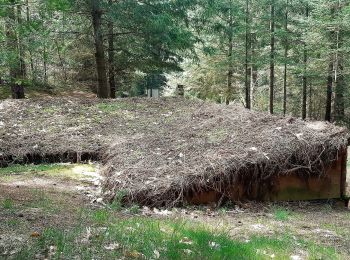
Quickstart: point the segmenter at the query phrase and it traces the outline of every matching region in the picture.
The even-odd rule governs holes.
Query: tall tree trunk
[[[17,99],[21,99],[25,98],[24,89],[23,85],[21,83],[21,79],[23,79],[24,69],[23,64],[21,60],[21,56],[19,46],[18,37],[14,28],[14,26],[19,22],[16,20],[15,3],[14,1],[10,1],[10,5],[7,10],[8,12],[8,17],[6,21],[6,35],[7,47],[8,51],[12,53],[13,59],[9,64],[10,72],[9,70],[10,80],[10,84],[11,88],[12,98]],[[18,8],[17,13],[18,15]]]
[[[251,66],[250,71],[251,73],[250,78],[251,76],[250,85],[251,83],[250,90],[250,100],[251,108],[255,107],[254,106],[254,91],[257,83],[258,75],[258,71],[256,63],[256,49],[255,51],[256,45],[256,41],[257,41],[255,33],[251,33],[250,39],[251,43]]]
[[[331,57],[331,62],[330,60],[328,68],[327,87],[326,106],[326,109],[325,120],[330,122],[331,121],[332,103],[332,95],[333,89],[332,91],[333,83],[333,60]]]
[[[94,34],[95,47],[96,51],[95,55],[97,70],[98,83],[97,94],[99,98],[109,98],[109,90],[107,80],[106,65],[105,58],[104,45],[103,47],[102,25],[101,21],[102,15],[102,11],[100,5],[100,0],[91,0],[91,11]]]
[[[313,116],[313,106],[312,101],[313,103],[312,94],[313,94],[312,85],[310,81],[309,86],[309,104],[308,115],[311,120]]]
[[[288,61],[287,63],[288,58],[288,54],[289,44],[288,39],[286,36],[284,47],[285,47],[284,54],[284,66],[283,85],[283,115],[286,116],[287,110],[287,71]],[[288,3],[289,5],[289,0],[287,0],[287,3],[285,15],[285,23],[284,27],[286,35],[288,32],[288,22],[289,16],[288,18],[289,12],[289,8]]]
[[[34,65],[33,57],[32,52],[30,47],[28,47],[29,58],[30,62],[31,76],[31,80],[34,81],[36,80]],[[26,20],[29,25],[31,19],[30,18],[30,13],[29,0],[26,0]]]
[[[343,120],[345,116],[345,109],[344,96],[344,92],[346,88],[345,78],[343,72],[343,67],[342,63],[339,59],[338,62],[338,74],[336,79],[335,88],[334,113],[334,117],[335,121],[339,122]]]
[[[340,51],[343,46],[343,32],[341,28],[337,28],[336,39],[336,61],[335,61],[337,68],[336,66],[335,81],[335,88],[334,111],[334,117],[337,122],[344,120],[345,114],[344,92],[346,88],[346,84],[345,80],[343,64],[343,55],[342,51]],[[338,2],[337,9],[337,13],[340,13],[343,6],[341,6],[339,0]],[[346,3],[347,6],[350,3]]]
[[[22,42],[22,40],[21,29],[20,29],[17,37],[18,41],[18,47],[20,66],[20,75],[21,79],[25,79],[26,77],[26,68],[24,54],[24,46]],[[17,23],[20,28],[22,24],[22,14],[21,5],[17,5]]]
[[[307,46],[304,38],[303,49],[304,47],[303,54],[303,77],[302,100],[302,119],[304,119],[305,121],[307,114],[307,75],[306,77],[307,69],[307,63],[308,59],[307,52]],[[306,18],[310,17],[309,16],[309,8],[307,4],[306,9]]]
[[[283,84],[283,115],[286,116],[287,112],[287,63],[285,60],[284,67]],[[288,50],[286,46],[284,56],[286,60],[288,57]]]
[[[66,85],[67,81],[67,73],[64,65],[64,61],[62,57],[59,45],[58,40],[56,40],[56,47],[58,56],[60,63],[61,68],[63,73],[64,78],[64,82]]]
[[[249,8],[249,0],[246,0],[246,11],[245,24],[246,28],[245,37],[245,90],[246,98],[245,96],[246,102],[246,107],[247,109],[251,109],[251,89],[250,91],[251,85],[250,81],[251,79],[251,71],[250,62],[250,58],[249,56],[251,47],[250,36],[250,30],[249,25],[250,27],[249,20],[250,15]]]
[[[229,104],[231,100],[233,100],[235,94],[233,88],[233,18],[232,9],[230,9],[229,26],[229,36],[228,43],[229,47],[228,54],[228,66],[227,85],[227,97],[226,102],[227,106]]]
[[[330,30],[329,36],[331,44],[331,48],[330,59],[328,68],[327,85],[326,106],[325,120],[330,122],[332,118],[332,105],[333,85],[333,81],[334,61],[334,54],[333,52],[335,48],[335,43],[334,36],[335,38],[335,33],[334,28],[331,32]],[[335,8],[333,5],[331,8],[331,16],[333,20],[335,16]]]
[[[48,82],[47,66],[47,56],[46,43],[44,43],[43,53],[43,57],[44,73],[44,82],[47,86]]]
[[[108,22],[109,37],[108,38],[108,52],[109,72],[109,77],[110,93],[110,97],[112,98],[116,98],[116,85],[115,78],[114,51],[114,37],[113,22]],[[112,5],[112,0],[109,0],[109,5]]]
[[[270,96],[269,109],[271,114],[275,113],[274,112],[274,94],[275,74],[275,1],[271,0],[271,4],[270,9],[271,7],[270,27],[271,40],[270,43]]]

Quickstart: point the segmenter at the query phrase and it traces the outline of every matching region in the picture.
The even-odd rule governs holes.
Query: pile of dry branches
[[[307,122],[292,118],[284,118],[247,110],[237,105],[227,106],[204,102],[170,98],[166,99],[143,99],[139,98],[104,101],[94,100],[62,99],[14,101],[11,100],[0,102],[0,165],[5,166],[10,163],[32,163],[66,161],[95,160],[102,159],[102,173],[107,177],[104,186],[107,195],[111,200],[119,192],[125,193],[125,202],[162,206],[167,206],[181,204],[189,194],[205,190],[213,190],[224,193],[226,186],[234,185],[238,178],[254,182],[279,174],[290,174],[294,172],[311,175],[322,175],[329,166],[347,146],[348,136],[346,129],[322,122]]]
[[[346,130],[327,123],[317,122],[306,122],[293,118],[284,118],[250,111],[238,106],[233,105],[228,107],[209,103],[189,101],[185,103],[177,101],[164,104],[163,108],[167,113],[158,113],[158,120],[148,120],[148,124],[156,124],[154,128],[141,132],[137,132],[131,139],[118,138],[107,152],[103,172],[107,177],[105,185],[111,199],[119,190],[126,193],[125,202],[161,206],[170,206],[181,204],[192,194],[204,191],[216,191],[223,194],[231,187],[243,179],[247,187],[253,183],[258,183],[262,180],[267,180],[277,174],[289,174],[294,173],[312,175],[322,175],[331,164],[347,146],[348,134]]]

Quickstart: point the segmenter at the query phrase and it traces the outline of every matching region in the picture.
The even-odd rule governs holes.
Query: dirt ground
[[[69,230],[75,226],[83,210],[96,210],[105,207],[99,198],[99,187],[100,177],[92,170],[91,166],[73,165],[67,169],[48,172],[36,172],[0,174],[0,259],[10,258],[38,236],[46,229],[58,227]],[[350,210],[340,202],[332,201],[322,201],[320,202],[308,202],[277,204],[260,204],[252,203],[236,205],[228,205],[220,209],[213,209],[209,207],[191,208],[175,208],[170,210],[143,208],[133,214],[153,219],[177,219],[209,226],[214,229],[226,229],[232,238],[242,241],[246,241],[255,236],[278,236],[286,234],[296,239],[301,238],[321,246],[334,248],[341,259],[350,259]],[[293,259],[309,259],[305,251],[299,248]],[[124,212],[119,212],[121,218],[127,217]],[[43,259],[39,254],[37,259]],[[89,223],[84,223],[87,227]]]

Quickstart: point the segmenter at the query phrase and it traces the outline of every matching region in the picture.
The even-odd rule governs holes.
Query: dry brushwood
[[[225,187],[233,185],[238,178],[247,179],[247,184],[279,174],[290,174],[294,172],[310,175],[322,175],[330,164],[339,157],[339,152],[347,147],[348,131],[329,123],[305,121],[293,118],[285,118],[247,110],[237,105],[227,106],[205,102],[171,98],[165,99],[140,99],[100,100],[56,99],[32,101],[3,101],[0,106],[0,163],[4,166],[12,162],[40,162],[44,161],[102,159],[102,172],[106,177],[104,185],[106,195],[112,199],[119,192],[125,192],[124,202],[163,206],[180,205],[189,194],[205,190],[213,190],[224,193]]]

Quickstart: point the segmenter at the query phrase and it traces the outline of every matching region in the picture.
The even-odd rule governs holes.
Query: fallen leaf
[[[140,258],[142,257],[142,253],[139,252],[135,250],[134,251],[130,251],[132,252],[128,251],[124,252],[125,257],[134,258]]]
[[[32,232],[31,235],[31,237],[40,237],[40,233],[36,232]]]

